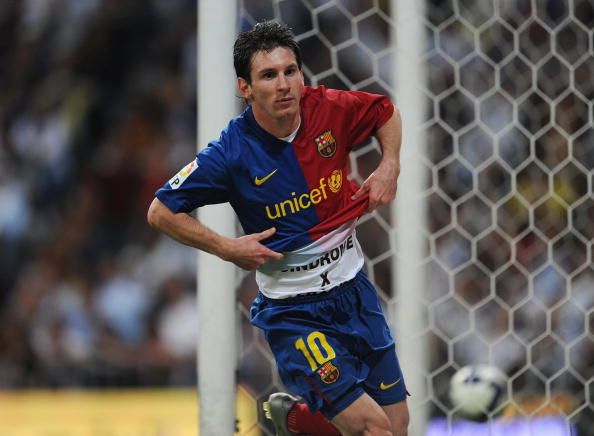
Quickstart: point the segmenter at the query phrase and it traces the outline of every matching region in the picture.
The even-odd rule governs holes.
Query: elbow
[[[399,106],[394,105],[393,118],[397,120],[398,123],[402,122],[401,121],[401,113],[398,107]]]
[[[147,212],[147,221],[150,226],[154,228],[159,229],[161,220],[161,215],[159,211],[160,207],[159,200],[155,198],[152,202]]]

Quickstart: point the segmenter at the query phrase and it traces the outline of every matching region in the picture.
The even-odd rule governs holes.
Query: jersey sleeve
[[[336,98],[340,105],[348,111],[350,120],[347,124],[350,128],[349,137],[349,144],[351,148],[364,142],[371,136],[390,119],[394,112],[394,107],[391,101],[387,96],[359,91],[334,91],[336,94]]]
[[[171,210],[176,213],[181,212],[190,212],[199,207],[209,204],[223,203],[229,201],[230,181],[225,155],[222,145],[217,142],[213,142],[197,154],[196,158],[183,168],[156,192],[156,197]]]

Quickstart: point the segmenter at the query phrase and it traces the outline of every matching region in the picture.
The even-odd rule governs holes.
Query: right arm
[[[147,215],[148,224],[161,231],[177,241],[184,244],[215,255],[224,260],[231,262],[240,267],[247,270],[254,270],[271,260],[279,260],[283,258],[282,254],[269,249],[259,242],[275,234],[276,228],[271,228],[259,233],[247,235],[236,238],[231,238],[221,235],[209,228],[187,213],[174,213],[156,197],[150,205]]]

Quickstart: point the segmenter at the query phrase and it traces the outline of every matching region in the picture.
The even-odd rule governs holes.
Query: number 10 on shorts
[[[336,357],[336,353],[332,347],[328,342],[326,337],[321,331],[314,331],[307,336],[306,340],[302,337],[295,342],[295,348],[303,353],[313,372],[320,366]]]

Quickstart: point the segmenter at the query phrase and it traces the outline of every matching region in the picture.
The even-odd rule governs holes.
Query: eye
[[[296,72],[297,71],[296,68],[289,68],[285,73],[285,75],[290,76],[294,75]]]
[[[266,79],[273,79],[275,77],[275,73],[271,71],[270,71],[263,73],[263,78]]]

